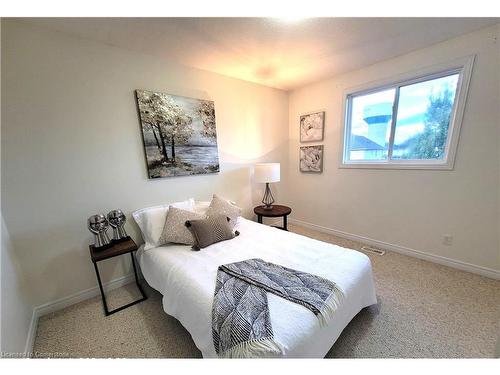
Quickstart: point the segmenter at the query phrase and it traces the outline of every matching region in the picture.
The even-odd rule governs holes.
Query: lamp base
[[[264,196],[262,200],[262,202],[264,205],[264,209],[269,210],[270,210],[273,208],[272,204],[274,203],[274,199],[270,188],[269,183],[266,183],[266,187]]]

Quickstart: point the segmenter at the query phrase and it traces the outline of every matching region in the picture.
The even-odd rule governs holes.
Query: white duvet
[[[369,258],[360,252],[344,248],[250,221],[240,217],[235,229],[241,234],[234,239],[218,243],[196,252],[184,245],[169,245],[146,250],[141,247],[137,255],[142,272],[147,282],[163,295],[163,308],[166,313],[178,319],[189,332],[204,358],[217,357],[213,344],[211,329],[211,310],[218,265],[254,258],[258,258],[287,267],[307,272],[324,277],[336,283],[344,291],[345,298],[328,325],[321,327],[318,320],[311,311],[302,306],[268,293],[268,299],[271,322],[275,338],[284,348],[283,357],[323,358],[330,349],[348,323],[362,308],[377,303]]]

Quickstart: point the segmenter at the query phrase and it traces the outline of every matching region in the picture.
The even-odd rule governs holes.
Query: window
[[[345,100],[345,128],[343,140],[343,148],[342,167],[372,168],[435,169],[452,169],[458,140],[458,135],[464,108],[467,88],[472,68],[473,58],[469,58],[460,65],[438,72],[424,74],[416,78],[405,79],[398,82],[346,93]]]

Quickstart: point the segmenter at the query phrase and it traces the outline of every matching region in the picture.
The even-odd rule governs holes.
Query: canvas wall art
[[[321,173],[323,168],[323,145],[319,145],[317,146],[304,146],[300,147],[300,172],[306,172]]]
[[[140,90],[136,90],[136,98],[143,138],[149,178],[156,178],[202,174],[215,173],[219,172],[219,166],[214,101],[190,98],[163,93]]]
[[[315,113],[308,114],[300,116],[300,142],[311,142],[322,141],[323,139],[324,130],[325,112],[317,112]]]

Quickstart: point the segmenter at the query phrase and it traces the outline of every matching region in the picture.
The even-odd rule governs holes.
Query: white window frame
[[[395,78],[379,81],[345,90],[343,96],[342,129],[340,151],[340,168],[387,169],[424,169],[453,170],[460,132],[475,56],[471,55],[445,64],[436,65],[414,72],[404,74]],[[421,160],[391,159],[390,150],[387,160],[349,160],[348,154],[351,130],[350,109],[353,96],[364,95],[393,88],[396,89],[393,111],[389,144],[393,143],[398,102],[399,87],[448,76],[448,75],[459,73],[455,98],[450,120],[444,158],[439,160]]]

